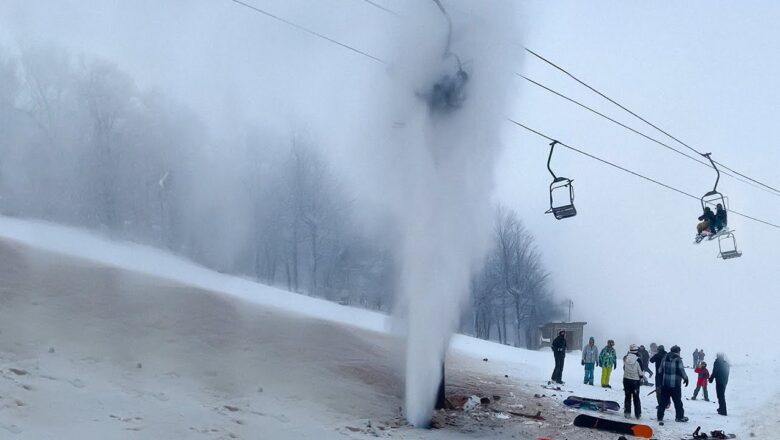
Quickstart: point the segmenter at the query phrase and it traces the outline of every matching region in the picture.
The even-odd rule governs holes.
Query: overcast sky
[[[622,351],[630,342],[680,344],[685,354],[702,345],[708,352],[761,350],[775,356],[777,347],[767,347],[780,305],[778,290],[780,230],[733,215],[729,219],[745,256],[728,262],[716,259],[717,243],[692,244],[699,203],[564,149],[557,150],[552,165],[557,174],[575,179],[577,217],[560,221],[544,213],[548,204],[547,141],[507,123],[503,158],[496,178],[496,200],[517,210],[536,239],[560,297],[574,300],[572,319],[587,321],[586,335],[615,339]],[[75,52],[105,57],[133,75],[142,86],[160,88],[195,109],[217,137],[228,136],[247,122],[282,130],[304,127],[318,137],[356,195],[369,205],[379,183],[372,183],[352,154],[362,138],[360,118],[375,105],[376,89],[387,85],[388,68],[363,56],[246,9],[227,0],[143,0],[30,2],[26,0],[4,0],[0,5],[0,40],[7,46],[54,42]],[[773,136],[780,93],[778,89],[780,34],[776,29],[780,6],[769,0],[745,2],[521,2],[517,19],[523,32],[512,44],[517,44],[517,70],[663,140],[673,142],[600,99],[546,64],[523,53],[522,45],[532,48],[701,151],[712,152],[716,161],[780,188],[780,151]],[[567,143],[699,196],[712,188],[715,173],[517,79],[512,117]],[[253,4],[381,58],[387,55],[400,19],[359,0],[308,1],[250,0]],[[722,175],[719,187],[735,209],[780,224],[780,198]],[[421,0],[375,0],[405,16],[432,12]],[[478,2],[446,2],[453,15],[479,14]]]

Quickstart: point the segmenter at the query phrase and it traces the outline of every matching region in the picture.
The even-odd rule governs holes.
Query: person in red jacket
[[[692,400],[696,400],[699,390],[702,389],[704,398],[705,401],[709,401],[707,387],[708,380],[710,376],[707,366],[706,362],[701,361],[697,368],[694,369],[694,372],[698,374],[697,384],[693,395]]]

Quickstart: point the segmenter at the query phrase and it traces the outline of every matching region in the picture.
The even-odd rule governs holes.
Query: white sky
[[[685,354],[702,345],[712,355],[719,349],[763,349],[780,305],[776,284],[780,269],[777,262],[780,231],[736,216],[729,218],[745,256],[725,262],[715,259],[716,243],[692,244],[698,203],[561,148],[552,162],[557,173],[575,179],[577,217],[559,222],[544,214],[550,177],[546,169],[547,141],[507,123],[505,153],[496,180],[496,199],[518,210],[539,244],[560,296],[574,300],[573,319],[589,321],[585,334],[616,339],[621,349],[631,342],[680,344]],[[356,170],[343,144],[354,142],[363,112],[372,107],[373,88],[382,87],[387,70],[368,59],[224,0],[168,1],[143,0],[30,2],[22,0],[5,0],[0,7],[0,40],[7,44],[52,41],[78,52],[103,56],[133,74],[141,85],[160,87],[196,109],[219,136],[247,122],[277,127],[303,124],[324,139],[339,169]],[[772,1],[715,2],[522,2],[523,33],[517,39],[699,149],[712,152],[714,158],[741,172],[780,188],[780,151],[773,144],[778,92],[780,34],[776,29],[780,7]],[[509,115],[565,142],[695,194],[711,190],[714,173],[517,79],[516,109]],[[397,19],[358,0],[309,1],[251,0],[254,4],[383,58]],[[650,134],[657,135],[542,63],[524,55],[518,43],[518,70]],[[719,187],[735,209],[779,223],[780,199],[724,176]],[[380,2],[407,15],[421,8],[419,1]],[[478,12],[478,2],[448,2],[454,15],[466,9]],[[359,172],[345,175],[360,196],[363,177]]]

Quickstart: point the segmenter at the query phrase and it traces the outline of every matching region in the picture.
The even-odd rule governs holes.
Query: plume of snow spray
[[[381,194],[401,228],[402,236],[398,251],[401,264],[400,297],[395,312],[405,320],[407,337],[405,411],[407,419],[416,426],[426,426],[430,421],[441,373],[441,366],[452,333],[456,330],[462,306],[467,299],[471,275],[483,260],[487,245],[492,211],[490,204],[494,168],[508,109],[509,98],[514,96],[511,77],[519,51],[512,45],[517,39],[513,29],[514,14],[491,3],[480,10],[480,17],[451,15],[453,26],[450,51],[458,55],[470,77],[463,107],[440,114],[429,109],[424,96],[443,75],[456,73],[458,66],[451,56],[445,58],[448,29],[438,9],[431,7],[409,22],[400,41],[394,41],[398,56],[389,68],[392,81],[385,108],[390,112],[389,119],[381,122],[379,148],[371,153],[377,165],[374,181],[381,182]]]

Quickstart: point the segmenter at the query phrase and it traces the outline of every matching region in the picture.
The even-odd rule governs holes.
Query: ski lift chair
[[[556,177],[550,186],[550,209],[545,213],[551,213],[559,220],[575,216],[577,213],[576,209],[573,203],[574,198],[573,185],[572,186],[573,180],[563,177]],[[565,191],[568,187],[569,199],[569,203],[556,206],[554,204],[554,198],[553,194],[562,192],[561,190]]]
[[[554,141],[550,143],[551,148],[548,158],[547,166],[550,173],[554,179],[550,185],[550,209],[544,213],[551,213],[559,220],[571,217],[576,216],[577,212],[573,203],[574,199],[573,180],[568,178],[556,176],[550,167],[550,163],[554,148],[558,141]],[[564,191],[568,188],[568,204],[559,204],[556,206],[554,199],[554,194],[559,194]]]
[[[718,241],[719,249],[719,253],[718,257],[724,260],[741,257],[743,253],[737,249],[737,245],[735,237],[733,233],[735,231],[729,231],[729,232],[719,237]],[[725,241],[726,247],[723,246]]]
[[[726,211],[728,211],[728,198],[719,192],[714,190],[708,192],[703,196],[701,197],[702,211],[706,207],[710,207],[714,212],[717,204],[721,204]]]

